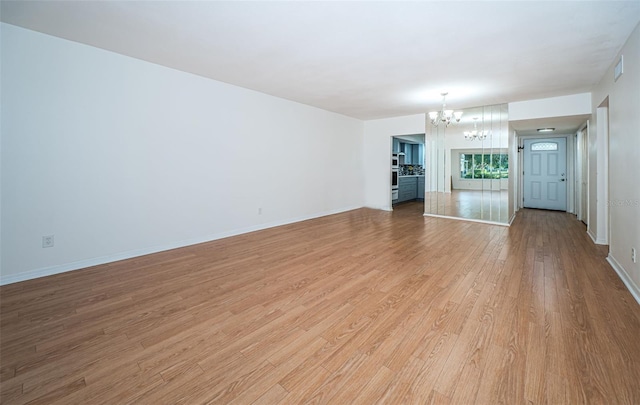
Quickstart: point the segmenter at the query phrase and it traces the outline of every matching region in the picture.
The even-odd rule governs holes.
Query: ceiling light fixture
[[[555,130],[555,128],[541,128],[537,129],[537,132],[551,132]]]
[[[442,97],[442,106],[441,111],[437,112],[435,111],[429,112],[429,116],[432,125],[437,126],[442,122],[447,126],[451,123],[452,118],[454,118],[455,122],[459,122],[463,113],[462,111],[447,110],[445,100],[448,92],[441,93]]]
[[[464,131],[464,135],[465,139],[470,140],[472,141],[477,139],[481,141],[487,138],[489,134],[489,132],[484,130],[480,130],[480,132],[477,128],[477,122],[478,118],[474,116],[473,121],[474,119],[474,129],[471,131]]]

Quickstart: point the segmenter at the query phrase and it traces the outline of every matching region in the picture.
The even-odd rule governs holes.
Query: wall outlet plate
[[[54,235],[51,235],[47,236],[43,236],[42,239],[42,247],[44,248],[53,247],[54,245]]]

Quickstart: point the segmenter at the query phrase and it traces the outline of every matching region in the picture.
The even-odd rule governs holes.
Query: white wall
[[[590,225],[606,223],[607,219],[597,218],[609,208],[609,260],[640,303],[640,133],[640,25],[638,25],[600,82],[592,93],[593,109],[589,143],[589,191]],[[604,141],[598,120],[602,120],[596,109],[608,98],[609,107],[608,178],[608,201],[602,201],[600,196],[604,195],[602,188],[607,186],[601,172],[607,160],[602,148]],[[615,83],[613,72],[620,55],[624,55],[624,73]],[[631,261],[631,247],[639,251],[637,264]],[[598,236],[607,231],[595,228],[593,233]]]
[[[532,119],[590,114],[591,108],[591,93],[581,93],[578,94],[541,99],[530,100],[518,102],[512,102],[508,104],[509,116],[509,121],[514,121]]]
[[[363,122],[351,118],[24,29],[2,23],[2,112],[1,171],[2,175],[1,220],[2,256],[0,274],[2,284],[125,258],[363,206],[364,182],[362,160]],[[43,235],[56,235],[54,248],[42,248]]]
[[[364,147],[363,160],[365,177],[364,202],[365,206],[378,209],[391,210],[391,177],[390,164],[392,145],[392,136],[425,133],[426,114],[414,115],[367,121],[364,124]]]
[[[519,177],[518,173],[520,173],[521,159],[518,147],[519,146],[516,137],[516,133],[511,124],[509,122],[507,126],[508,137],[508,141],[507,141],[509,153],[509,174],[507,186],[509,191],[508,204],[509,223],[512,222],[518,209],[518,197],[520,194],[521,187],[519,183]]]

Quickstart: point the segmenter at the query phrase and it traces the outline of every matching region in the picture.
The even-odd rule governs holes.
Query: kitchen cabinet
[[[422,165],[423,163],[423,158],[422,160],[420,156],[423,148],[423,145],[422,145],[417,144],[412,146],[412,164],[417,164]]]
[[[399,147],[401,152],[405,153],[402,164],[409,165],[417,165],[415,164],[423,165],[424,145],[418,144],[403,143],[401,142]]]
[[[398,199],[393,201],[395,203],[399,203],[407,201],[418,200],[423,200],[425,191],[425,176],[400,176],[398,183]]]
[[[416,176],[407,176],[405,177],[399,177],[399,182],[398,202],[402,202],[406,201],[415,200],[417,197],[417,184],[418,184]]]
[[[417,176],[417,199],[419,200],[423,200],[425,196],[425,176]]]
[[[413,160],[412,159],[413,149],[413,145],[411,144],[405,143],[401,143],[400,145],[401,153],[402,151],[405,155],[404,156],[404,160],[403,164],[414,164]]]
[[[393,144],[392,145],[392,153],[398,153],[401,151],[400,148],[400,142],[397,138],[393,137],[392,140]]]

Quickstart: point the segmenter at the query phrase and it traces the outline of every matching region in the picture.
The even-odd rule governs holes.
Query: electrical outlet
[[[633,263],[636,263],[636,250],[637,249],[633,248],[631,250],[631,258]]]
[[[54,235],[51,235],[47,236],[43,236],[42,239],[42,247],[45,248],[53,247],[54,245]]]
[[[260,206],[258,209],[258,215],[262,215],[262,209]]]

